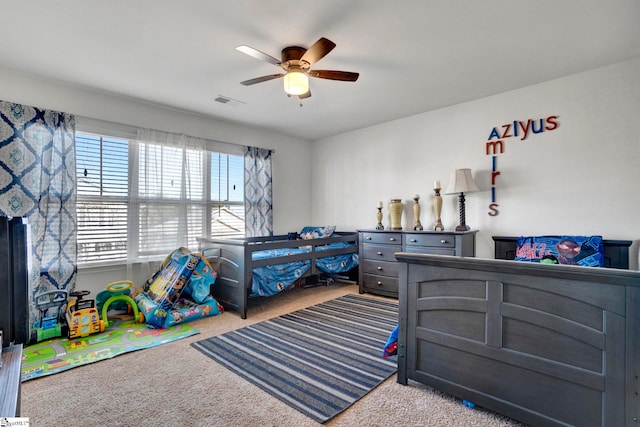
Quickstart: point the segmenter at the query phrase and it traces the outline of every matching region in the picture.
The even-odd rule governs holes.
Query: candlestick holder
[[[383,216],[382,211],[382,207],[378,207],[377,210],[378,210],[377,214],[377,218],[378,224],[377,222],[376,230],[384,230],[384,227],[382,223]]]
[[[419,202],[419,197],[416,195],[414,198],[414,202],[413,209],[415,221],[413,229],[417,231],[421,231],[423,230],[423,226],[421,225],[420,218],[420,210],[421,210]]]
[[[435,218],[436,216],[436,222],[434,226],[434,231],[444,231],[444,227],[441,221],[442,201],[442,197],[440,196],[440,192],[441,188],[434,188],[435,195],[434,195],[433,199]]]

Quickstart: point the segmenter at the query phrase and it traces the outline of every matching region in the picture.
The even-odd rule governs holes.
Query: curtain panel
[[[42,292],[53,290],[74,291],[77,271],[76,212],[75,119],[73,115],[4,101],[0,101],[0,214],[11,217],[25,217],[28,224],[31,249],[30,254],[29,287],[31,298]],[[30,308],[30,327],[37,321],[39,313],[33,304]]]
[[[155,235],[160,238],[159,245],[167,245],[173,249],[183,246],[189,247],[194,238],[204,236],[201,226],[201,219],[204,214],[202,204],[206,198],[203,177],[203,159],[206,155],[206,140],[181,134],[176,134],[146,129],[138,129],[137,145],[133,151],[131,166],[132,167],[130,191],[134,194],[135,205],[130,212],[136,211],[136,219],[150,228],[138,231],[149,234],[144,240],[152,247],[144,248],[151,252]]]
[[[245,229],[247,237],[268,236],[273,236],[273,218],[272,175],[272,150],[247,146],[244,157],[245,173]]]

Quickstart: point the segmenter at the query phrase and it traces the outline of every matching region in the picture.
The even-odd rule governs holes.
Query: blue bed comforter
[[[309,259],[260,267],[253,270],[252,293],[261,296],[271,296],[294,287],[296,281],[308,271],[311,266]],[[319,270],[328,273],[336,273],[345,272],[358,265],[358,253],[325,257],[316,259],[316,265]],[[252,259],[257,260],[310,252],[312,248],[305,246],[295,248],[289,248],[259,251],[252,253]],[[338,242],[316,247],[316,251],[348,247],[354,245],[344,242]]]

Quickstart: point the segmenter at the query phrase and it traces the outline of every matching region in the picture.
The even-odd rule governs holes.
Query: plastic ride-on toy
[[[40,316],[31,332],[31,341],[39,342],[53,338],[60,337],[67,334],[67,326],[63,309],[67,304],[68,294],[66,290],[53,290],[43,292],[36,295],[34,299],[36,309],[40,310]],[[47,311],[53,308],[57,309],[55,314],[47,316]]]
[[[69,339],[75,338],[84,337],[94,333],[100,332],[100,321],[97,308],[96,309],[94,300],[82,298],[91,292],[83,289],[83,291],[72,291],[69,295],[74,298],[70,300],[67,306],[66,317],[69,330]]]

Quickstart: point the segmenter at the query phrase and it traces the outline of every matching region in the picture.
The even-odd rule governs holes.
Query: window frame
[[[120,197],[82,196],[78,193],[77,198],[77,211],[82,203],[93,201],[100,203],[110,199],[115,202],[125,202],[128,208],[126,234],[127,247],[126,254],[122,258],[105,260],[82,260],[79,253],[78,262],[78,268],[86,268],[154,261],[163,259],[171,249],[158,253],[145,253],[140,247],[140,203],[147,203],[160,204],[173,202],[169,199],[141,199],[137,194],[132,196],[131,186],[137,184],[137,177],[132,182],[133,172],[136,169],[134,163],[138,158],[134,150],[139,150],[137,138],[137,129],[130,126],[117,124],[89,119],[84,120],[80,118],[77,122],[76,133],[109,138],[126,139],[128,143],[128,190],[126,196]],[[243,228],[244,228],[244,169],[244,150],[242,146],[214,141],[207,140],[202,161],[203,176],[202,181],[204,197],[200,200],[179,200],[187,207],[194,205],[202,206],[201,226],[203,235],[211,236],[214,212],[229,206],[234,213],[234,206],[241,207]],[[214,199],[211,189],[213,171],[211,165],[211,154],[219,154],[227,156],[239,156],[238,163],[242,165],[241,178],[241,200],[220,200]],[[226,182],[230,186],[229,169],[228,164]],[[243,229],[235,237],[246,235],[246,229]],[[222,238],[231,236],[218,236]]]

